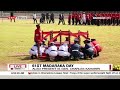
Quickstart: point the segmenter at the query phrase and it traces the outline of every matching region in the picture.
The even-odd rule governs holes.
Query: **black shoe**
[[[33,55],[32,54],[31,59],[33,59]]]
[[[35,59],[37,59],[37,55],[35,55]]]
[[[99,56],[99,53],[96,55]]]

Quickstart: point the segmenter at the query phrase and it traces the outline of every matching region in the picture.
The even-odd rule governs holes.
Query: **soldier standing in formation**
[[[33,15],[33,17],[34,25],[36,23],[37,25],[37,17],[35,12]]]
[[[45,14],[43,13],[41,14],[40,23],[45,23]]]
[[[54,16],[53,12],[50,16],[49,24],[50,22],[51,24],[51,20],[53,24],[55,21],[54,20]]]
[[[71,25],[71,14],[69,12],[68,19],[68,25]]]
[[[49,13],[46,13],[46,22],[49,23]]]
[[[61,14],[59,14],[59,20],[58,25],[62,22],[63,25],[65,25],[64,17],[63,13]]]

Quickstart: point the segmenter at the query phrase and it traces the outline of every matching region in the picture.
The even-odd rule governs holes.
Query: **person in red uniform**
[[[91,43],[93,44],[97,51],[97,56],[99,56],[99,52],[103,51],[102,50],[102,47],[100,46],[96,40],[97,39],[91,39]]]
[[[88,12],[86,16],[86,21],[87,25],[90,25],[90,16]]]
[[[92,42],[89,43],[92,45],[94,52],[94,57],[97,57],[97,50]],[[85,39],[89,41],[90,41],[90,38]]]
[[[81,21],[81,15],[82,14],[78,13],[77,18],[79,25],[81,24],[80,19]]]
[[[112,22],[114,26],[115,24],[115,13],[113,11],[112,16]]]
[[[75,16],[75,25],[79,24],[78,23],[78,13],[76,11]]]
[[[117,17],[115,17],[116,19],[116,25],[119,25],[119,13],[117,12],[115,16]]]
[[[75,20],[75,15],[73,11],[72,16],[72,25],[74,25],[74,20],[75,22],[74,18]]]
[[[109,13],[107,11],[105,15],[106,19],[106,25],[109,25]]]
[[[91,11],[89,14],[90,26],[93,18]]]
[[[120,26],[120,11],[119,13],[119,21],[118,22]]]
[[[94,18],[94,13],[92,12],[90,13],[91,25],[94,25],[94,21],[93,16]]]
[[[71,25],[71,14],[69,12],[68,19],[68,25]]]
[[[107,25],[107,12],[104,13],[105,21],[104,19],[104,24]]]
[[[34,36],[34,41],[38,44],[40,44],[42,41],[42,34],[39,23],[37,26],[36,24],[36,28]]]
[[[13,19],[15,23],[15,18],[17,17],[15,17],[13,12],[10,12],[10,17],[9,18],[11,23]]]
[[[36,44],[38,48],[38,56],[36,57],[40,57],[40,51],[39,53],[40,49],[40,45],[42,42],[42,34],[39,23],[37,26],[36,24],[36,29],[34,35],[34,41]]]
[[[112,13],[108,12],[108,17],[109,17],[108,21],[108,25],[111,25],[111,14]]]
[[[96,25],[99,26],[100,26],[100,19],[96,19]],[[98,11],[96,14],[97,17],[100,17],[100,13]]]
[[[105,19],[101,19],[100,24],[103,25],[104,25],[104,20]],[[104,13],[102,11],[100,15],[102,18],[104,17]]]

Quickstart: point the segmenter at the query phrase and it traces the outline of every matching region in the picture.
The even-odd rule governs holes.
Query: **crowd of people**
[[[29,54],[30,54],[32,59],[35,57],[36,58],[38,58],[40,54],[40,56],[42,56],[44,52],[47,56],[48,57],[50,58],[48,59],[52,61],[57,60],[65,60],[74,59],[72,60],[86,59],[88,58],[93,59],[93,57],[95,57],[99,56],[99,51],[100,53],[102,49],[98,42],[94,39],[87,38],[84,42],[85,45],[83,46],[80,45],[79,42],[78,38],[75,38],[74,40],[74,44],[71,44],[69,48],[68,43],[70,41],[66,40],[64,40],[66,41],[59,46],[60,47],[56,46],[56,45],[55,41],[50,43],[50,44],[48,47],[45,43],[47,39],[42,40],[42,36],[41,32],[40,25],[36,25],[37,29],[35,30],[35,34],[34,39],[35,45],[32,45],[34,46],[30,49]],[[38,48],[39,46],[39,50]]]
[[[40,23],[44,24],[45,22],[48,23],[52,23],[50,22],[54,23],[55,22],[54,19],[54,13],[48,14],[50,13],[43,14],[45,13],[41,13],[41,16],[39,22]],[[34,24],[37,24],[38,23],[37,18],[36,12],[35,14],[34,12],[33,17]]]
[[[41,43],[39,47],[40,47],[39,52],[41,57],[44,52],[46,54],[48,58],[47,60],[53,61],[58,60],[70,60],[68,59],[74,60],[87,59],[91,58],[89,59],[93,59],[93,57],[95,57],[99,56],[99,52],[101,52],[101,46],[97,44],[95,39],[89,40],[88,39],[84,41],[84,44],[86,45],[82,46],[79,44],[79,40],[75,38],[74,43],[73,45],[72,43],[69,49],[67,42],[66,44],[66,41],[63,43],[58,47],[55,45],[55,42],[51,42],[49,46],[48,47],[45,43],[45,40]],[[38,46],[36,43],[30,50],[29,52],[31,56],[31,59],[39,57],[38,56]]]
[[[67,17],[68,21],[68,25],[98,25],[96,26],[105,25],[120,25],[120,13],[118,12],[71,12],[73,13],[69,13],[69,15]],[[44,23],[46,22],[48,23],[52,23],[50,22],[54,23],[55,21],[54,13],[48,14],[50,13],[43,14],[45,13],[42,13],[40,19],[40,23]],[[65,26],[65,21],[64,14],[62,13],[60,13],[58,19],[59,19],[58,24],[59,26],[62,21],[63,26],[64,24]],[[37,23],[36,15],[34,12],[33,17],[34,23]]]
[[[97,13],[93,12],[86,12],[88,13],[84,12],[79,12],[81,13],[77,12],[71,12],[73,13],[69,13],[68,20],[68,24],[71,25],[99,25],[97,26],[104,25],[120,25],[120,13],[118,12],[95,12]]]

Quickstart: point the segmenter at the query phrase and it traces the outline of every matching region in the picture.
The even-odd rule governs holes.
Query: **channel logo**
[[[28,70],[28,68],[27,64],[8,64],[8,70]]]

